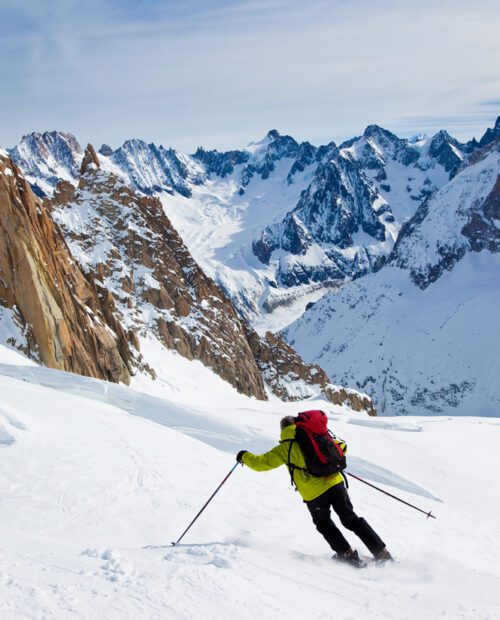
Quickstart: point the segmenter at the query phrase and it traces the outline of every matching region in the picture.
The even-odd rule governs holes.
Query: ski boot
[[[377,562],[381,563],[389,561],[393,561],[393,558],[387,549],[384,546],[384,548],[374,554],[374,557]]]
[[[343,553],[334,555],[333,558],[335,560],[347,563],[357,568],[362,568],[366,566],[366,562],[360,558],[356,550],[349,549],[349,550]]]

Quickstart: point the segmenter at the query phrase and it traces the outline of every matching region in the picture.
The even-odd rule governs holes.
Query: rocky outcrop
[[[495,124],[493,128],[488,128],[485,133],[482,137],[479,142],[479,146],[482,147],[486,146],[490,144],[496,140],[500,138],[500,116],[498,116],[496,120]]]
[[[254,332],[248,331],[248,337],[253,354],[264,376],[266,383],[276,395],[284,400],[296,401],[321,394],[334,404],[348,407],[357,412],[364,412],[371,416],[377,415],[372,402],[368,396],[355,391],[337,387],[332,384],[324,370],[318,364],[306,364],[297,352],[286,342],[282,336],[267,332],[264,337],[260,337]]]
[[[12,310],[25,335],[25,341],[10,343],[49,367],[108,380],[129,383],[131,360],[127,336],[115,318],[113,298],[89,274],[86,278],[71,255],[64,240],[46,208],[31,190],[30,186],[11,159],[0,154],[0,304]]]
[[[273,252],[278,251],[276,278],[279,283],[288,287],[315,282],[342,280],[363,274],[370,269],[375,259],[368,248],[355,246],[355,235],[365,235],[373,240],[370,245],[383,244],[389,236],[387,228],[394,220],[390,209],[355,163],[335,151],[329,153],[323,163],[318,164],[313,180],[307,189],[303,191],[296,207],[286,215],[282,222],[267,227],[253,243],[252,250],[262,263],[270,264]],[[284,251],[292,256],[283,256]]]
[[[67,184],[60,184],[49,204],[74,256],[78,258],[86,273],[92,274],[115,298],[120,319],[125,329],[144,337],[153,334],[163,345],[189,359],[198,359],[243,393],[262,399],[266,398],[262,376],[250,349],[243,324],[229,300],[213,281],[205,275],[193,259],[164,212],[161,203],[157,198],[138,195],[114,175],[101,170],[95,151],[90,145],[85,152],[78,188],[72,193]]]
[[[325,393],[332,403],[341,406],[346,406],[356,412],[364,412],[373,417],[377,415],[373,402],[369,396],[360,392],[342,387],[331,385],[325,387]]]
[[[193,156],[196,160],[204,164],[209,175],[213,174],[223,178],[233,173],[235,166],[248,162],[249,157],[249,153],[237,150],[224,152],[220,152],[216,150],[206,150],[200,147]]]
[[[462,228],[461,234],[468,239],[472,250],[476,252],[487,250],[493,253],[500,253],[500,229],[498,225],[500,221],[500,176],[497,176],[496,182],[493,188],[482,204],[477,205],[471,212],[468,223]]]
[[[129,186],[145,194],[149,195],[159,192],[177,193],[189,198],[192,193],[191,186],[203,183],[206,178],[206,174],[196,162],[190,157],[177,152],[173,149],[145,142],[137,139],[125,141],[121,147],[110,153],[108,147],[105,151],[114,169],[118,170]]]
[[[282,135],[275,129],[268,132],[251,159],[242,171],[241,184],[244,189],[256,173],[264,180],[268,179],[270,174],[275,168],[275,163],[280,160],[286,158],[295,158],[299,150],[299,144],[290,136],[286,135]]]
[[[429,155],[437,161],[449,174],[451,179],[455,175],[463,160],[464,154],[468,149],[466,145],[460,143],[449,135],[447,131],[441,130],[432,139],[429,145]]]

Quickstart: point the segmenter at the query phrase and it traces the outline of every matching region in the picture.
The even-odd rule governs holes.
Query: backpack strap
[[[294,439],[289,439],[281,440],[280,443],[288,442],[289,444],[288,454],[287,461],[287,467],[289,471],[291,479],[291,485],[294,486],[297,492],[297,487],[294,478],[294,471],[297,469],[304,471],[307,471],[307,469],[298,466],[292,463],[290,459],[292,446],[294,441],[296,441],[295,437]]]

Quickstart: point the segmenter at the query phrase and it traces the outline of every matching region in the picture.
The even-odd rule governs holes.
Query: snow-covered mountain
[[[476,173],[480,165],[489,166],[500,131],[500,120],[479,139],[461,143],[443,130],[430,137],[418,135],[407,141],[376,125],[370,125],[362,135],[342,143],[317,147],[271,130],[265,137],[241,150],[222,152],[200,148],[191,156],[132,139],[116,150],[102,146],[98,158],[99,167],[142,195],[157,195],[169,219],[197,263],[224,290],[238,311],[259,333],[277,332],[301,317],[305,309],[315,303],[314,312],[324,308],[317,301],[331,291],[328,301],[345,305],[344,320],[334,326],[327,321],[328,311],[319,320],[318,328],[304,338],[295,335],[296,325],[286,334],[309,362],[321,362],[337,383],[372,391],[385,412],[397,406],[401,412],[419,411],[433,399],[430,411],[461,410],[456,399],[448,397],[455,390],[476,394],[465,374],[458,383],[453,377],[454,370],[436,366],[433,371],[440,376],[438,389],[432,388],[434,379],[424,357],[415,359],[422,377],[418,382],[412,372],[401,382],[388,360],[400,358],[392,339],[379,338],[378,328],[352,348],[353,358],[346,356],[351,335],[363,331],[356,327],[367,316],[362,305],[380,298],[364,289],[403,269],[405,285],[397,284],[396,303],[400,297],[398,287],[426,287],[472,250],[494,251],[498,244],[494,193],[487,201],[485,195],[495,171]],[[407,319],[380,312],[380,323],[390,331],[403,322],[407,333],[417,329],[415,316],[431,310],[433,294],[420,307],[400,309]],[[435,336],[440,325],[431,322],[426,329],[432,342],[448,351],[447,344]],[[381,348],[381,366],[363,368],[358,356],[373,364],[373,351]],[[465,276],[474,289],[476,257],[471,257],[458,268],[474,262]],[[277,378],[276,371],[261,361],[261,372]],[[390,375],[393,386],[380,379],[379,371]],[[433,395],[429,398],[419,398],[422,390]],[[473,314],[462,320],[480,322]],[[254,352],[262,346],[253,341]],[[480,327],[479,338],[488,330]],[[488,280],[489,266],[482,275]],[[433,290],[442,290],[440,281]],[[349,301],[352,294],[359,302]]]
[[[339,293],[328,295],[305,312],[303,316],[286,330],[286,338],[307,360],[321,364],[338,382],[353,385],[372,394],[379,411],[387,414],[448,413],[497,416],[500,410],[500,359],[496,343],[500,341],[500,327],[498,321],[500,252],[500,139],[473,153],[463,163],[451,181],[427,199],[403,227],[387,265],[381,269],[343,287]]]
[[[497,583],[500,579],[498,521],[497,469],[500,422],[475,418],[370,418],[349,413],[341,407],[326,406],[331,428],[349,443],[348,470],[434,515],[433,520],[352,479],[349,492],[356,510],[380,533],[398,563],[357,570],[331,560],[332,553],[314,527],[306,508],[291,488],[285,467],[259,475],[242,466],[236,469],[177,547],[171,547],[233,466],[236,452],[243,448],[260,454],[277,443],[280,416],[297,413],[297,404],[256,401],[237,393],[211,373],[186,371],[194,363],[167,352],[163,364],[172,384],[158,391],[158,383],[145,382],[130,388],[26,364],[26,359],[0,346],[0,483],[2,490],[0,518],[0,607],[2,620],[67,619],[75,617],[85,620],[213,619],[383,618],[392,620],[449,617],[469,620],[498,618],[500,606]],[[464,442],[475,448],[473,468],[464,455]],[[357,537],[346,531],[347,539],[362,553],[368,553]]]
[[[206,177],[205,172],[191,157],[179,153],[172,149],[145,143],[143,140],[134,139],[126,141],[120,148],[113,151],[104,144],[99,152],[105,159],[109,169],[125,180],[129,186],[146,194],[151,194],[160,192],[177,193],[187,197],[191,197],[191,186],[203,183]]]
[[[298,400],[322,393],[329,401],[349,404],[354,410],[374,412],[369,398],[357,392],[332,385],[321,367],[306,364],[284,340],[269,333],[260,337],[239,317],[227,296],[197,265],[165,214],[158,198],[139,194],[113,173],[102,169],[94,149],[89,145],[84,154],[77,188],[66,180],[59,183],[51,200],[40,201],[8,154],[0,151],[0,341],[11,345],[49,366],[90,376],[128,383],[132,374],[145,373],[157,377],[158,364],[167,349],[176,351],[185,358],[198,360],[241,392],[263,400],[274,394],[283,400]]]
[[[31,185],[34,192],[39,196],[44,196],[52,193],[60,180],[67,180],[73,182],[78,179],[80,166],[83,158],[83,150],[75,137],[71,134],[58,131],[53,131],[41,133],[37,132],[24,136],[19,144],[8,151],[13,160],[20,168]]]
[[[282,327],[302,313],[307,303],[315,301],[327,291],[376,268],[391,252],[401,226],[412,217],[423,200],[449,182],[467,156],[494,138],[500,127],[499,121],[479,140],[460,143],[443,130],[431,137],[419,136],[409,140],[403,139],[376,125],[370,125],[362,136],[346,141],[338,147],[333,143],[317,147],[272,130],[263,139],[240,150],[221,152],[199,148],[192,156],[134,139],[115,150],[104,144],[99,153],[102,169],[112,172],[138,192],[159,195],[169,217],[198,263],[230,296],[241,314],[261,330]],[[54,132],[25,138],[10,154],[33,183],[51,193],[56,181],[55,170],[61,170],[61,177],[78,182],[74,162],[81,162],[82,150],[75,139]],[[72,160],[62,148],[50,147],[62,141],[73,144]],[[35,148],[43,137],[44,150]],[[277,308],[272,317],[266,315]]]

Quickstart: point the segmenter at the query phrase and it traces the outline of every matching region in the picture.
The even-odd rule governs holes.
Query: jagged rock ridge
[[[101,170],[99,161],[92,148],[88,146],[83,163],[79,185],[72,192],[66,183],[58,187],[51,203],[54,218],[63,231],[72,252],[87,273],[93,273],[112,294],[116,301],[121,320],[126,329],[144,336],[151,330],[167,348],[174,349],[189,359],[199,359],[245,394],[265,398],[264,385],[258,368],[253,359],[240,321],[230,303],[219,289],[201,270],[192,258],[166,216],[157,197],[138,196],[116,176]]]
[[[9,310],[12,321],[23,335],[23,342],[9,342],[14,346],[20,346],[24,352],[51,367],[100,378],[128,383],[130,376],[132,358],[127,337],[115,316],[113,302],[90,274],[85,276],[71,255],[60,232],[42,203],[32,192],[30,186],[11,159],[0,154],[0,306]]]
[[[266,339],[261,339],[241,321],[228,298],[211,279],[206,276],[193,259],[163,211],[158,198],[138,195],[116,176],[101,169],[99,159],[90,145],[82,162],[82,173],[77,190],[65,181],[59,185],[50,204],[55,219],[63,231],[72,252],[87,273],[93,273],[114,298],[121,321],[128,332],[136,335],[135,344],[140,347],[140,339],[154,336],[167,348],[174,349],[189,359],[198,359],[236,387],[241,392],[262,399],[266,398],[264,383],[282,398],[307,397],[322,390],[328,383],[326,378],[322,382],[294,352],[294,376],[288,380],[278,376],[277,366],[291,357],[292,351],[283,343],[266,356],[266,370],[275,369],[266,375],[254,348],[260,342],[259,351],[266,347]]]
[[[500,358],[497,347],[491,344],[500,340],[498,317],[500,250],[499,236],[500,138],[466,156],[452,180],[423,203],[409,222],[403,226],[394,249],[385,265],[379,270],[344,286],[339,292],[326,296],[308,309],[300,319],[285,330],[284,337],[308,361],[318,363],[340,383],[354,386],[371,394],[378,412],[389,415],[426,414],[497,415],[500,398]]]
[[[222,191],[224,204],[235,205],[234,216],[238,222],[242,206],[251,207],[258,198],[261,204],[269,203],[269,222],[252,223],[255,233],[249,244],[239,249],[247,257],[249,248],[263,265],[260,269],[249,267],[256,281],[249,291],[235,295],[233,281],[237,276],[226,263],[219,268],[210,269],[210,251],[206,257],[197,255],[202,267],[223,286],[243,314],[249,318],[258,311],[257,302],[268,284],[278,289],[316,287],[320,282],[330,286],[375,270],[389,255],[402,225],[414,215],[419,204],[449,182],[469,155],[493,140],[500,127],[498,119],[493,129],[488,129],[480,141],[461,143],[442,130],[432,137],[405,140],[376,125],[368,126],[363,135],[344,142],[337,148],[333,143],[318,147],[272,130],[261,141],[250,144],[246,149],[222,152],[200,148],[192,156],[134,139],[115,150],[105,145],[101,148],[101,166],[122,178],[129,186],[147,195],[158,193],[165,195],[163,202],[171,216],[168,195],[173,194],[216,208]],[[59,140],[44,138],[45,150],[65,173],[67,180],[78,183],[74,165],[82,156],[79,144],[61,133],[60,140],[73,146],[73,161],[69,164],[64,149],[48,148]],[[26,146],[40,142],[40,134],[33,134],[12,151],[21,166],[35,173],[36,148]],[[278,194],[283,194],[283,186],[301,185],[284,214],[274,204]],[[243,201],[254,185],[263,182],[274,189]],[[45,183],[53,186],[54,174]],[[174,200],[171,209],[178,209],[178,203]],[[40,166],[37,174],[44,176]],[[187,231],[179,229],[184,238]]]

